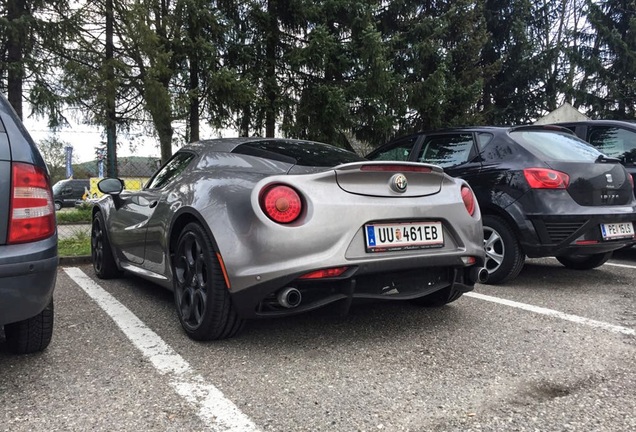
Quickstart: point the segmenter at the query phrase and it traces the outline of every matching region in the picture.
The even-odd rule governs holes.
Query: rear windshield
[[[514,131],[509,134],[516,142],[539,158],[545,160],[575,162],[594,162],[602,153],[584,141],[574,136],[550,131]]]
[[[350,151],[329,145],[315,142],[306,141],[267,140],[263,141],[250,142],[239,145],[232,152],[234,153],[245,154],[302,166],[323,167],[333,167],[342,164],[366,160]]]

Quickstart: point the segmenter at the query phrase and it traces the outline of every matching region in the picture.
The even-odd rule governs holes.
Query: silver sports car
[[[425,306],[440,306],[453,301],[485,279],[482,220],[475,196],[465,181],[447,176],[438,166],[409,162],[370,162],[346,150],[321,143],[286,139],[236,138],[203,141],[185,146],[154,174],[142,191],[125,191],[121,179],[107,178],[98,183],[105,196],[94,205],[91,243],[94,269],[99,278],[111,278],[126,270],[174,291],[175,304],[181,324],[190,337],[197,340],[221,339],[236,335],[246,319],[281,316],[308,311],[336,302],[345,313],[354,299],[410,300]]]

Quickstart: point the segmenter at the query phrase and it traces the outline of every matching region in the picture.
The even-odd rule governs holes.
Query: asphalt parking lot
[[[53,343],[44,353],[18,357],[9,354],[0,334],[0,431],[258,430],[266,431],[636,431],[636,249],[623,251],[601,268],[586,272],[567,270],[554,259],[530,260],[517,280],[505,286],[478,285],[476,291],[441,309],[423,309],[407,303],[371,303],[356,305],[347,317],[339,317],[332,309],[290,318],[252,322],[238,337],[225,341],[199,344],[186,338],[173,311],[172,294],[134,277],[110,281],[95,280],[91,266],[60,267],[56,292],[56,322]]]

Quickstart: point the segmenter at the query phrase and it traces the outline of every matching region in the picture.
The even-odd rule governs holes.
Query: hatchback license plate
[[[620,238],[628,238],[634,236],[634,230],[632,222],[627,222],[625,223],[620,223],[600,224],[601,228],[603,239],[608,240]]]
[[[374,224],[369,224],[365,225],[366,239],[366,248],[368,252],[393,251],[434,247],[441,247],[444,243],[442,226],[442,222],[416,222],[414,223]]]

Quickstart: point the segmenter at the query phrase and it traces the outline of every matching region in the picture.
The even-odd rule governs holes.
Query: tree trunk
[[[113,66],[114,56],[114,47],[113,36],[114,32],[113,9],[113,0],[106,0],[106,47],[105,45],[106,55],[105,61],[106,69],[106,121],[107,151],[107,173],[108,177],[118,177],[117,148],[117,133],[116,94],[114,70]]]
[[[189,62],[189,91],[188,95],[190,104],[189,109],[189,122],[190,134],[189,141],[194,142],[199,141],[200,118],[199,83],[199,75],[200,71],[198,49],[195,42],[200,32],[196,19],[196,11],[192,10],[189,15],[189,36],[192,44]]]
[[[200,115],[199,88],[199,66],[196,54],[194,54],[191,59],[190,64],[190,90],[189,94],[190,102],[189,115],[190,137],[190,142],[195,142],[200,140],[199,135],[200,123],[199,119]]]
[[[266,37],[266,75],[264,81],[264,87],[267,106],[265,112],[266,137],[275,137],[276,116],[277,110],[276,110],[278,90],[276,71],[276,53],[279,42],[279,33],[277,9],[278,9],[278,4],[277,0],[268,0],[268,8],[269,26],[268,33]]]
[[[172,145],[173,129],[171,125],[172,117],[172,111],[170,101],[170,97],[167,86],[160,89],[156,85],[154,92],[159,93],[164,93],[161,97],[157,97],[152,104],[148,104],[156,131],[159,139],[161,155],[161,164],[165,164],[172,155]]]
[[[24,68],[23,61],[23,53],[26,37],[27,27],[19,21],[28,14],[27,9],[26,0],[8,0],[7,6],[7,17],[9,24],[9,28],[7,40],[7,61],[8,65],[7,80],[7,95],[9,103],[12,105],[20,119],[23,119],[23,105],[22,101],[23,93]]]

